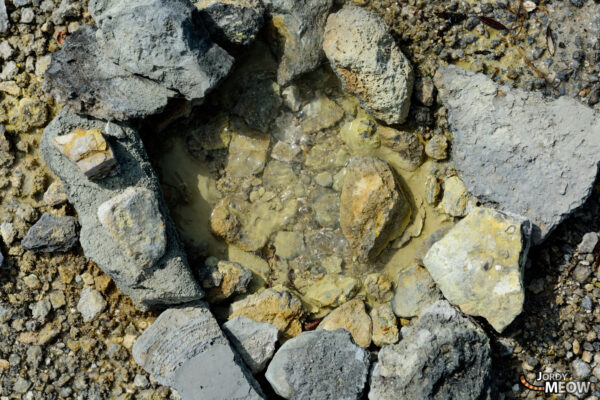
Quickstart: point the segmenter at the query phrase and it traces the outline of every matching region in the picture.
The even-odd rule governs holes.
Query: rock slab
[[[48,213],[44,213],[40,219],[31,227],[24,238],[21,243],[22,248],[36,253],[41,252],[65,252],[74,247],[78,239],[78,226],[76,217],[62,216],[54,216]]]
[[[149,328],[135,341],[132,351],[133,359],[161,384],[174,387],[184,400],[207,399],[226,399],[247,400],[264,398],[257,383],[231,348],[227,339],[221,331],[217,322],[204,301],[190,306],[169,309],[163,312]]]
[[[86,129],[104,129],[107,122],[77,115],[65,108],[58,115],[46,128],[42,137],[41,153],[50,168],[63,182],[70,202],[76,209],[81,227],[80,242],[86,256],[96,262],[115,282],[126,295],[130,296],[137,306],[143,309],[181,303],[201,298],[204,294],[187,266],[187,259],[176,230],[163,199],[160,185],[148,159],[141,140],[136,131],[123,125],[123,139],[107,137],[119,166],[118,172],[99,181],[89,181],[78,167],[56,149],[52,144],[53,139],[77,128]],[[141,269],[133,254],[124,250],[122,245],[109,230],[104,227],[98,217],[98,209],[103,203],[120,195],[130,187],[145,188],[156,196],[159,211],[165,223],[166,233],[166,247],[164,255],[151,267]]]
[[[414,80],[412,67],[395,42],[385,22],[373,12],[361,7],[349,6],[329,16],[324,34],[323,49],[333,68],[346,90],[357,96],[362,107],[379,119],[389,124],[397,124],[405,121],[409,111],[411,94]]]
[[[431,247],[422,261],[446,299],[457,306],[466,314],[485,317],[499,333],[521,313],[524,300],[523,271],[529,247],[531,228],[531,223],[524,219],[486,208],[475,208],[469,215],[460,221],[440,240]]]
[[[266,323],[259,323],[241,315],[227,322],[223,326],[223,330],[228,336],[232,344],[244,361],[254,374],[263,371],[275,353],[275,349],[278,338],[278,330],[274,325]]]
[[[352,342],[350,334],[342,330],[330,331],[321,330],[304,332],[297,337],[288,341],[277,351],[266,372],[266,377],[277,394],[287,399],[299,399],[324,400],[331,399],[356,400],[361,398],[366,383],[369,364],[369,353]]]
[[[441,400],[450,399],[473,400],[486,398],[491,382],[491,351],[489,340],[483,330],[462,315],[446,301],[438,301],[425,310],[414,325],[402,329],[401,335],[403,339],[397,344],[383,347],[380,351],[371,373],[369,400],[422,399]]]
[[[533,93],[498,85],[484,75],[471,72],[455,66],[440,67],[435,76],[435,82],[441,99],[449,112],[449,121],[453,133],[452,160],[470,193],[482,201],[497,204],[499,209],[528,217],[534,225],[533,242],[537,244],[544,240],[552,230],[589,197],[597,175],[600,158],[600,118],[598,113],[574,99],[564,96],[555,100],[543,98],[541,94]]]

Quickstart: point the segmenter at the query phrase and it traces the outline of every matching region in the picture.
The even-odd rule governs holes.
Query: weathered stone
[[[302,129],[305,134],[312,134],[331,127],[338,123],[344,116],[344,111],[339,105],[324,95],[320,95],[311,101],[302,108],[301,113],[302,117],[301,124]]]
[[[446,137],[442,135],[434,135],[427,143],[425,147],[425,151],[428,156],[436,160],[445,160],[447,157],[448,141]]]
[[[363,283],[368,297],[372,299],[377,302],[383,303],[387,302],[391,300],[393,295],[393,283],[384,275],[380,273],[371,273],[365,278]]]
[[[3,240],[6,245],[10,246],[16,238],[17,232],[17,231],[13,223],[6,222],[2,222],[0,225],[0,236],[1,234]]]
[[[474,400],[488,398],[491,384],[491,351],[489,341],[483,330],[463,316],[445,301],[438,301],[425,310],[414,325],[402,328],[400,344],[382,347],[370,376],[370,385],[369,400],[424,399],[440,400],[449,399]]]
[[[59,151],[76,164],[84,175],[90,179],[101,179],[107,176],[117,165],[111,148],[103,136],[100,130],[96,129],[91,130],[75,129],[70,133],[65,135],[57,136],[53,141]]]
[[[349,334],[341,329],[336,331],[315,331],[305,332],[295,338],[288,341],[277,351],[266,372],[266,377],[277,394],[287,399],[302,399],[321,400],[334,399],[357,400],[361,398],[366,383],[369,364],[369,353],[354,344]]]
[[[276,327],[267,323],[259,323],[241,315],[227,322],[223,326],[223,330],[228,336],[232,344],[244,361],[254,374],[263,371],[275,353],[275,349],[278,338],[278,331]]]
[[[193,2],[199,10],[204,25],[214,41],[222,45],[246,46],[254,41],[264,22],[264,8],[259,0],[197,0]]]
[[[377,346],[383,346],[397,343],[399,339],[399,332],[397,324],[397,320],[390,304],[387,303],[372,309],[370,315],[373,326],[372,337],[373,343]]]
[[[396,291],[392,301],[392,305],[394,312],[398,317],[409,318],[419,315],[423,309],[442,298],[441,295],[429,273],[425,268],[418,266],[414,266],[399,273]]]
[[[278,256],[287,259],[292,259],[299,255],[305,249],[304,238],[302,232],[295,232],[281,231],[276,234],[274,241],[275,251]]]
[[[410,206],[397,184],[393,173],[387,164],[377,159],[370,157],[356,157],[349,161],[340,199],[340,220],[341,228],[355,256],[361,260],[365,261],[379,254],[389,241],[393,239],[403,232],[409,222],[411,213]]]
[[[415,82],[414,91],[414,95],[417,100],[422,104],[426,106],[431,107],[435,100],[436,89],[433,81],[430,77],[425,77]]]
[[[44,87],[45,92],[56,99],[59,103],[67,105],[76,112],[90,115],[100,118],[123,120],[131,118],[140,118],[160,112],[167,104],[169,98],[177,94],[150,80],[131,73],[120,67],[104,57],[99,51],[95,36],[95,29],[91,26],[84,26],[68,37],[60,50],[52,54],[51,64],[45,72]]]
[[[598,233],[592,232],[587,232],[583,237],[577,248],[578,253],[582,254],[593,253],[597,245],[599,240]]]
[[[446,179],[444,185],[444,193],[439,206],[443,209],[444,212],[451,216],[458,217],[462,217],[468,214],[473,207],[475,202],[467,191],[465,185],[461,179],[455,175]]]
[[[252,279],[252,272],[239,263],[224,261],[219,261],[216,266],[205,266],[200,273],[200,277],[202,285],[206,292],[206,299],[210,302],[220,302],[234,295],[246,293],[249,285]],[[217,279],[214,279],[216,275]]]
[[[441,186],[439,182],[437,177],[430,175],[427,179],[425,183],[425,194],[427,203],[434,206],[438,203],[441,192]]]
[[[398,165],[403,169],[413,171],[422,164],[423,158],[423,146],[417,136],[410,132],[404,131],[382,126],[378,126],[377,131],[382,145],[400,154],[402,162]]]
[[[345,90],[357,96],[362,107],[379,119],[389,124],[404,123],[409,111],[413,80],[412,67],[395,42],[385,22],[374,13],[364,8],[349,6],[329,16],[324,34],[323,49],[333,68],[340,79]]]
[[[11,145],[9,140],[7,136],[6,129],[4,125],[0,124],[0,166],[8,167],[12,165],[14,161],[14,156],[11,151]]]
[[[229,320],[239,316],[245,316],[257,322],[265,322],[274,325],[279,331],[284,339],[290,338],[298,335],[302,330],[300,320],[303,316],[304,312],[301,301],[286,289],[280,290],[270,289],[266,289],[258,293],[249,296],[242,300],[237,301],[231,304],[229,312]]]
[[[90,288],[86,288],[82,290],[80,299],[77,305],[77,309],[81,314],[85,322],[88,322],[92,320],[105,308],[107,304],[101,293],[96,290]]]
[[[277,79],[280,86],[285,86],[299,76],[316,68],[321,62],[323,58],[322,44],[323,40],[323,34],[328,14],[333,4],[333,0],[316,0],[306,1],[284,0],[263,0],[271,19],[272,29],[277,37],[277,49],[281,59],[277,73]]]
[[[480,201],[494,203],[501,210],[528,217],[534,225],[533,241],[536,245],[546,238],[550,232],[574,210],[583,204],[590,194],[597,176],[600,157],[600,138],[596,133],[600,128],[600,119],[594,110],[566,95],[554,100],[544,97],[540,94],[498,85],[483,74],[477,74],[457,67],[449,66],[438,69],[435,80],[442,101],[449,111],[448,115],[453,134],[452,159],[469,192],[476,196]]]
[[[48,188],[44,194],[43,197],[45,203],[50,206],[57,206],[63,204],[67,201],[67,194],[65,190],[64,185],[59,181],[54,181]]]
[[[244,119],[250,128],[264,133],[268,133],[270,124],[277,115],[278,111],[282,104],[282,100],[280,96],[280,88],[278,84],[269,79],[258,79],[253,77],[245,86],[236,103],[232,111],[237,115]]]
[[[132,353],[134,360],[161,384],[174,387],[184,400],[204,399],[235,399],[246,400],[263,398],[259,386],[239,358],[232,350],[225,336],[205,303],[201,302],[190,306],[167,309],[157,319],[134,343]]]
[[[232,135],[229,147],[226,170],[233,176],[239,177],[257,174],[263,171],[265,165],[270,139],[268,135],[256,131],[246,130],[247,131]]]
[[[102,186],[89,180],[82,174],[77,166],[61,154],[52,144],[54,138],[76,128],[87,130],[102,130],[107,122],[78,115],[64,108],[46,128],[42,137],[41,146],[42,156],[52,170],[65,185],[70,203],[74,205],[81,225],[80,242],[86,256],[97,263],[115,282],[122,292],[131,297],[138,307],[144,309],[195,300],[202,297],[203,293],[188,267],[185,253],[163,199],[159,182],[146,155],[141,139],[135,130],[125,125],[122,126],[124,134],[122,139],[106,138],[113,150],[115,158],[120,167],[114,174],[102,180]],[[158,210],[165,224],[167,241],[165,253],[153,267],[141,269],[131,253],[123,250],[122,244],[100,222],[97,213],[101,204],[123,193],[129,187],[146,188],[155,195],[158,202]]]
[[[371,344],[372,324],[371,319],[365,310],[365,306],[362,300],[356,299],[347,302],[334,310],[322,320],[317,329],[331,330],[344,329],[350,333],[356,344],[364,348],[368,348]]]
[[[459,222],[440,240],[433,245],[423,260],[429,272],[446,299],[459,307],[466,314],[485,317],[499,333],[513,321],[515,317],[521,313],[524,299],[523,269],[529,247],[531,225],[528,221],[486,208],[476,208],[469,215]]]
[[[5,0],[0,0],[0,33],[5,33],[8,31],[9,25],[9,19],[5,4]]]
[[[63,216],[54,216],[48,213],[44,213],[40,219],[31,227],[21,242],[21,247],[26,250],[36,253],[41,252],[65,252],[74,247],[78,239],[78,233],[77,220],[75,217]]]
[[[140,268],[150,268],[164,255],[166,248],[166,229],[155,194],[146,188],[129,187],[120,194],[101,204],[98,208],[98,218],[102,225],[108,230],[127,252],[129,252]]]
[[[188,99],[201,99],[227,75],[233,64],[233,58],[223,49],[211,41],[208,31],[204,28],[194,12],[195,8],[189,0],[133,0],[125,2],[112,0],[96,0],[91,2],[89,10],[98,26],[97,38],[99,47],[106,57],[124,69],[157,82],[168,89],[176,91]]]
[[[355,295],[359,288],[359,283],[355,278],[341,275],[327,275],[313,284],[311,284],[305,294],[306,298],[315,302],[322,307],[336,307],[348,301]]]

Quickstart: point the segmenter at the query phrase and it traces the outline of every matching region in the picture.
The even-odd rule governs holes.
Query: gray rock
[[[193,2],[199,8],[202,21],[214,41],[222,45],[246,46],[253,42],[264,23],[264,8],[259,0],[198,0]]]
[[[498,85],[484,75],[470,72],[457,66],[439,67],[435,77],[440,97],[449,112],[449,120],[453,133],[452,159],[469,192],[482,201],[497,204],[499,209],[528,217],[534,225],[533,240],[536,245],[544,240],[553,229],[588,198],[594,185],[600,159],[600,118],[592,109],[567,96],[554,100],[543,98],[541,94],[533,93]]]
[[[90,288],[86,288],[82,290],[80,299],[77,305],[77,309],[81,314],[85,322],[88,322],[92,320],[106,307],[107,303],[100,292],[94,289]]]
[[[52,55],[52,60],[45,74],[44,89],[47,94],[53,97],[60,103],[69,106],[76,112],[91,115],[97,118],[123,120],[134,118],[142,118],[162,111],[168,102],[169,97],[175,96],[175,92],[169,90],[150,80],[131,73],[113,63],[101,54],[98,48],[95,36],[95,28],[91,26],[84,26],[68,37],[61,49]]]
[[[280,85],[285,86],[299,76],[316,68],[324,58],[322,49],[323,35],[327,18],[333,4],[333,0],[263,0],[272,21],[275,30],[279,36],[277,45],[278,51],[282,57],[277,73],[277,80]]]
[[[43,323],[50,312],[52,307],[50,301],[43,299],[29,306],[32,312],[32,317],[38,320]]]
[[[98,218],[103,225],[142,268],[152,267],[165,253],[167,241],[165,223],[160,212],[156,194],[145,188],[129,187],[120,194],[101,204],[98,209]]]
[[[155,81],[167,88],[176,91],[188,99],[201,99],[227,75],[233,64],[233,58],[223,49],[211,41],[208,31],[203,27],[194,5],[189,0],[133,0],[129,1],[105,0],[96,0],[91,2],[89,9],[99,28],[96,35],[100,49],[106,57],[128,71]]]
[[[295,338],[288,341],[277,351],[266,372],[265,376],[277,394],[287,399],[305,399],[318,400],[337,399],[344,400],[361,399],[366,382],[369,365],[369,352],[354,344],[349,333],[340,329],[333,331],[321,330],[304,332]]]
[[[133,359],[161,384],[174,387],[184,400],[207,399],[262,399],[263,395],[258,385],[239,358],[233,351],[206,304],[201,302],[194,305],[169,309],[163,312],[151,326],[135,341],[132,351]]]
[[[472,400],[485,398],[491,382],[491,351],[489,341],[483,330],[474,324],[445,301],[438,301],[425,310],[412,326],[403,328],[401,334],[403,339],[397,344],[383,347],[380,351],[371,373],[369,400],[423,399],[435,399],[442,400],[451,399]]]
[[[5,4],[5,0],[0,0],[0,33],[5,33],[8,31],[9,25],[9,19]]]
[[[323,49],[333,68],[340,79],[345,90],[356,95],[360,102],[361,106],[377,118],[389,124],[404,123],[409,111],[414,78],[411,65],[395,42],[385,22],[373,12],[361,7],[349,6],[329,16],[324,34]]]
[[[191,301],[202,297],[203,293],[188,267],[186,256],[163,199],[160,185],[148,159],[139,135],[131,128],[123,126],[124,138],[118,140],[107,136],[120,168],[115,174],[99,181],[91,181],[86,178],[77,166],[61,155],[51,144],[54,137],[77,128],[102,130],[106,125],[105,121],[87,118],[73,113],[67,109],[63,109],[44,131],[41,146],[42,156],[52,170],[65,185],[69,200],[74,206],[78,214],[81,227],[80,242],[86,256],[96,262],[105,272],[111,276],[122,291],[131,298],[142,309]],[[164,221],[166,230],[166,249],[164,254],[152,267],[140,269],[136,260],[131,253],[124,251],[121,243],[102,224],[98,218],[97,211],[101,204],[121,194],[128,188],[133,186],[146,189],[155,194],[158,204],[158,209]]]
[[[591,372],[591,368],[589,364],[585,362],[580,359],[575,359],[570,365],[573,378],[577,380],[583,380],[589,377]]]
[[[582,240],[578,246],[577,250],[579,254],[593,253],[598,243],[599,239],[598,234],[594,232],[588,232],[583,236]]]
[[[409,318],[419,315],[421,311],[435,302],[441,299],[442,297],[429,273],[425,268],[418,266],[414,266],[399,273],[397,284],[394,296],[391,303],[394,312],[398,317]]]
[[[446,299],[459,307],[466,314],[485,317],[499,333],[522,312],[524,297],[523,270],[529,248],[531,223],[523,218],[512,216],[487,208],[476,208],[466,217],[460,221],[440,240],[431,247],[424,259],[424,264]]]
[[[78,240],[77,227],[77,220],[75,217],[63,216],[54,216],[48,213],[44,213],[40,219],[31,227],[24,238],[21,243],[22,248],[36,253],[43,252],[65,252],[74,247]]]
[[[223,330],[228,336],[232,344],[244,361],[254,374],[262,371],[273,356],[278,338],[278,329],[272,324],[256,322],[244,316],[239,316],[227,322],[223,325]]]
[[[0,252],[0,267],[3,267],[4,265],[4,259],[5,259],[3,254],[2,253],[1,249]]]

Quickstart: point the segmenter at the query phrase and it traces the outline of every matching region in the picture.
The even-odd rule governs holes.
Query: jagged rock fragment
[[[255,373],[263,371],[275,353],[275,347],[278,340],[278,331],[276,327],[271,324],[256,322],[244,316],[239,316],[227,322],[223,325],[223,330],[228,336],[232,344],[249,368]]]
[[[77,219],[69,216],[54,216],[48,213],[44,213],[40,219],[31,227],[21,242],[21,248],[37,253],[42,252],[65,252],[74,247],[78,239],[78,232]]]

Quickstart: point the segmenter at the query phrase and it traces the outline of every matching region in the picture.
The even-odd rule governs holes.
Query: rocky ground
[[[205,359],[246,365],[230,377],[248,399],[260,396],[259,383],[268,398],[335,398],[386,397],[386,392],[414,399],[427,392],[430,398],[545,398],[519,384],[521,374],[533,384],[538,371],[568,372],[573,379],[598,382],[600,371],[598,243],[600,195],[594,186],[596,144],[570,149],[573,135],[585,142],[584,127],[564,139],[563,131],[547,129],[566,154],[586,154],[569,174],[555,180],[526,168],[499,178],[512,191],[522,181],[536,188],[514,203],[481,189],[487,182],[466,182],[476,202],[446,159],[453,147],[470,142],[449,129],[454,120],[469,121],[453,103],[457,90],[434,74],[440,65],[455,64],[495,79],[503,93],[518,98],[512,88],[540,94],[523,100],[522,114],[569,124],[548,99],[575,98],[566,110],[598,109],[600,96],[600,15],[596,1],[541,1],[526,9],[520,1],[353,1],[372,12],[342,14],[321,33],[307,32],[306,48],[284,47],[270,52],[267,43],[300,11],[270,8],[275,24],[258,33],[263,18],[248,12],[244,34],[218,30],[219,48],[203,59],[203,66],[239,64],[216,92],[208,95],[195,70],[158,75],[140,65],[133,75],[118,68],[131,65],[130,52],[107,52],[122,44],[113,37],[123,28],[103,13],[128,14],[127,8],[106,11],[104,2],[13,0],[0,7],[0,123],[0,236],[0,399],[159,399],[195,396],[186,373],[198,369],[189,354],[151,353],[168,336],[167,348],[212,349]],[[469,211],[482,203],[508,212],[533,214],[535,243],[523,264],[526,239],[505,235],[497,248],[476,248],[479,259],[503,260],[516,281],[524,263],[524,309],[519,315],[523,292],[502,298],[503,310],[486,286],[464,298],[436,268],[436,260],[458,263],[452,234],[437,242],[425,258],[433,232],[453,226],[482,226]],[[144,182],[145,192],[127,193],[133,179],[123,168],[109,177],[111,184],[97,190],[93,183],[87,196],[66,189],[59,183],[76,170],[57,161],[59,152],[41,154],[42,132],[61,110],[54,98],[78,111],[104,118],[144,117],[168,109],[138,126],[150,157],[147,161],[134,129],[114,127],[109,142],[113,148],[99,168],[89,168],[87,176],[101,175],[129,150],[138,165],[153,165],[159,180],[145,166],[133,177]],[[357,84],[351,72],[374,66],[348,63],[336,35],[357,38],[366,19],[370,36],[388,44],[388,25],[398,46],[391,44],[395,83],[384,88],[388,98],[406,99],[393,105]],[[394,375],[397,368],[410,371],[425,361],[439,382],[451,382],[452,376],[432,350],[451,342],[465,369],[485,372],[466,377],[470,385],[415,388]],[[114,214],[140,219],[128,202],[140,201],[157,210],[147,226],[156,238],[151,244],[118,232],[131,228],[114,223]],[[83,48],[95,73],[105,74],[100,86],[78,75],[79,65],[66,62],[47,70],[52,89],[43,90],[44,76],[54,51]],[[205,306],[146,312],[139,310],[176,303],[174,293],[189,300],[199,297],[201,285],[223,331],[240,355],[235,355]],[[102,236],[86,222],[100,204],[106,204],[101,222],[132,251],[131,258],[114,256],[111,235]],[[150,268],[158,260],[185,283],[175,288],[134,268],[121,275],[131,259]],[[465,145],[456,166],[460,176],[475,176],[477,153]],[[515,226],[526,236],[527,223],[494,212],[480,216],[487,224],[506,224],[505,233]],[[315,383],[339,369],[348,385],[321,388]],[[75,122],[65,109],[46,131],[55,133]],[[404,93],[407,62],[413,66],[416,84],[412,99]],[[176,323],[182,331],[201,330],[206,337],[170,337],[168,327]],[[309,368],[301,354],[308,347],[315,365],[325,365],[313,375],[293,373]],[[116,90],[120,84],[153,100],[141,102]],[[322,9],[302,16],[317,26],[324,26]],[[448,300],[476,319],[482,328],[442,301],[439,289]],[[205,98],[202,108],[190,111],[201,102],[168,102],[170,97]],[[564,184],[565,205],[545,196]],[[312,50],[323,35],[328,63]],[[557,205],[549,214],[534,212],[537,201]],[[357,196],[365,182],[376,184],[382,183],[375,192]],[[429,329],[439,339],[428,341],[417,335],[418,329]],[[86,129],[110,129],[103,124],[77,120]],[[188,270],[174,227],[182,238],[193,276]],[[416,364],[405,365],[406,354],[423,354]],[[213,87],[228,73],[212,69]],[[485,142],[501,156],[506,143]],[[404,171],[405,187],[393,180],[394,171]],[[71,97],[73,87],[84,88],[89,97]],[[585,196],[589,187],[592,194],[582,207],[566,218]],[[153,200],[159,181],[166,200]],[[299,78],[298,64],[315,71]],[[539,160],[539,170],[562,154]],[[81,27],[92,22],[94,12],[97,33]],[[497,273],[484,267],[480,280]],[[378,362],[367,384],[369,363]],[[412,260],[417,254],[428,271]],[[174,222],[164,217],[168,205]],[[375,78],[364,87],[381,85]],[[219,390],[204,395],[217,399]],[[493,99],[498,110],[507,105]],[[349,213],[364,205],[365,212]]]

